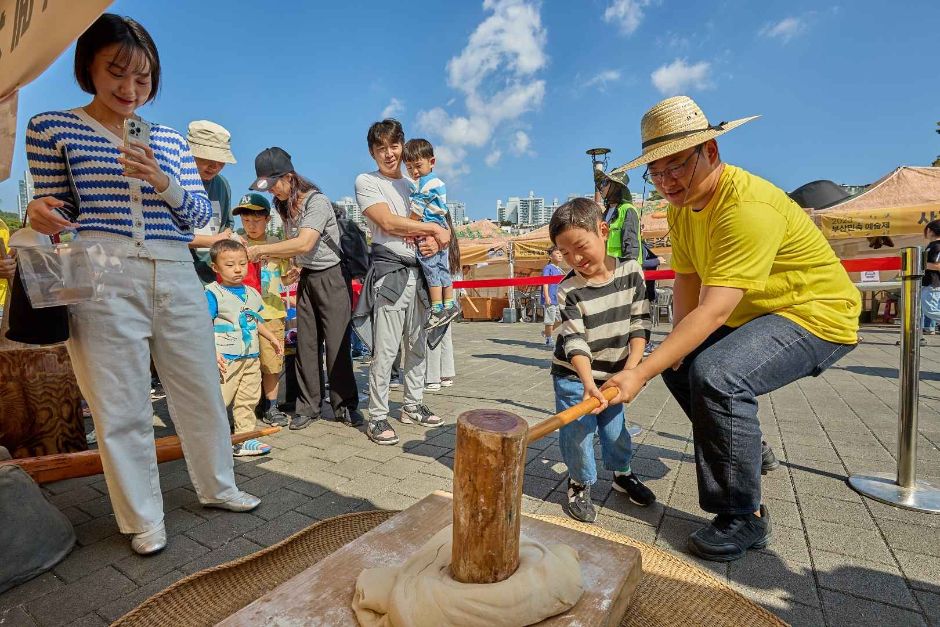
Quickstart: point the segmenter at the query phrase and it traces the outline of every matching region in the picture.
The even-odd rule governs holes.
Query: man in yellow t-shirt
[[[285,338],[286,306],[281,296],[282,278],[289,270],[289,260],[268,259],[261,261],[259,270],[260,292],[265,305],[260,313],[264,320],[264,324],[276,337]],[[260,352],[260,364],[262,375],[262,420],[267,424],[285,426],[290,422],[289,418],[277,405],[279,379],[284,367],[283,355],[276,354],[269,342],[262,342]],[[266,230],[270,220],[271,206],[266,197],[261,194],[252,192],[243,196],[236,207],[232,211],[232,216],[240,216],[246,237],[245,244],[248,246],[280,241],[277,237],[267,235]]]
[[[740,168],[722,163],[715,138],[755,118],[710,124],[696,102],[681,95],[658,103],[643,116],[641,127],[643,155],[614,172],[648,164],[645,176],[667,200],[675,282],[673,332],[638,368],[614,376],[604,387],[617,387],[620,394],[609,402],[629,402],[650,379],[661,372],[668,388],[693,423],[700,507],[717,515],[713,522],[689,536],[688,549],[694,554],[713,561],[730,561],[743,557],[748,549],[768,546],[772,535],[769,511],[761,501],[761,475],[780,465],[762,440],[756,398],[806,376],[817,376],[856,346],[861,296],[826,240],[804,211],[776,186]]]

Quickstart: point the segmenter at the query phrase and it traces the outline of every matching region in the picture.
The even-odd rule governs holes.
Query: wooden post
[[[518,569],[522,494],[526,443],[527,423],[517,415],[505,411],[481,409],[465,412],[458,417],[454,474],[453,537],[451,573],[455,580],[465,583],[492,583],[504,580]]]

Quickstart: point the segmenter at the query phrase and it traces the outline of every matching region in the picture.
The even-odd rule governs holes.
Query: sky
[[[426,137],[436,146],[437,171],[447,183],[449,200],[463,201],[471,219],[496,218],[496,200],[534,192],[548,201],[593,190],[588,147],[610,147],[610,168],[626,162],[640,154],[640,120],[644,112],[664,97],[685,93],[696,100],[712,123],[758,114],[762,118],[730,132],[718,140],[724,160],[761,175],[788,191],[817,178],[855,185],[873,182],[899,165],[929,165],[940,153],[940,87],[936,28],[940,21],[940,3],[930,0],[886,4],[869,0],[830,4],[798,0],[788,2],[641,0],[441,0],[263,3],[247,0],[116,0],[109,10],[136,18],[157,42],[163,66],[162,87],[156,101],[138,110],[143,118],[185,131],[190,120],[210,119],[231,130],[237,163],[223,170],[237,200],[254,178],[253,157],[267,146],[281,146],[291,154],[297,171],[315,181],[331,199],[353,195],[356,174],[376,169],[365,144],[368,125],[388,114],[402,120],[408,137]],[[11,178],[0,184],[0,210],[15,211],[17,183],[26,167],[22,136],[29,116],[44,111],[82,106],[91,99],[74,85],[71,47],[40,77],[21,91],[16,149]],[[642,170],[630,171],[632,192],[643,192]]]

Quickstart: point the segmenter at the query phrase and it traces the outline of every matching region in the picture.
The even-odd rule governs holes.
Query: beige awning
[[[37,77],[111,4],[112,0],[0,0],[0,182],[9,177],[15,141],[17,91]]]

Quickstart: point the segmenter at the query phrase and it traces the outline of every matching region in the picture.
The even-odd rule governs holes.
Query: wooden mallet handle
[[[18,465],[38,483],[42,484],[65,479],[95,475],[103,472],[99,450],[90,450],[72,453],[52,454],[38,457],[16,458],[0,462],[0,466],[11,465]],[[181,444],[178,436],[168,436],[154,440],[158,463],[179,459],[183,457]],[[235,444],[251,439],[271,435],[280,431],[280,427],[272,426],[248,432],[231,435],[231,443]]]
[[[600,406],[600,401],[593,397],[584,401],[538,423],[528,429],[527,445],[591,412]],[[616,396],[619,391],[615,386],[601,391],[604,397],[609,401]]]

